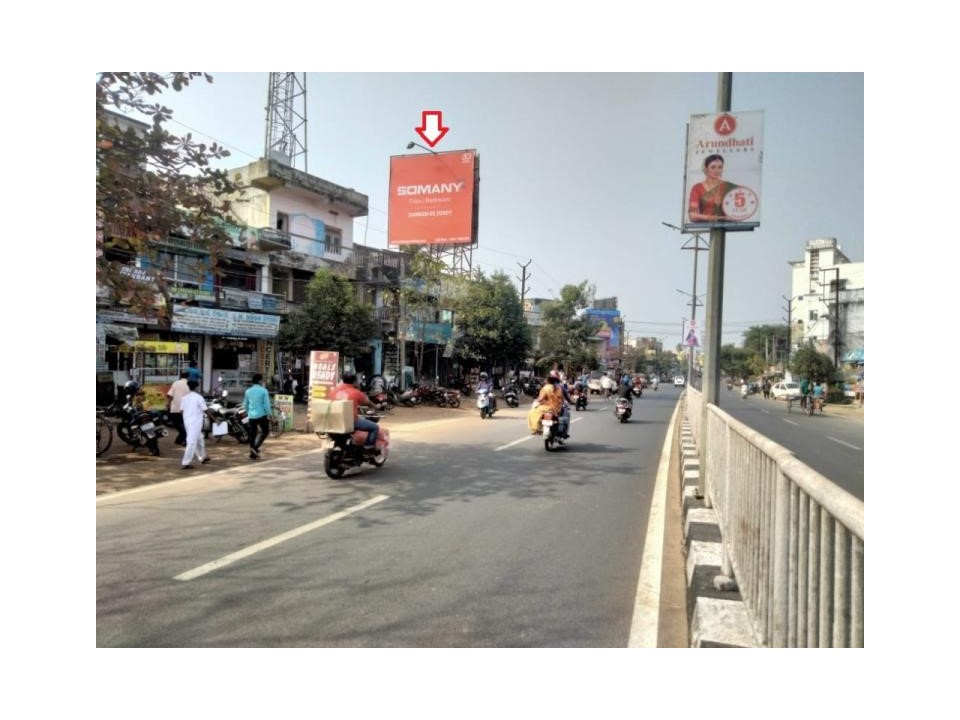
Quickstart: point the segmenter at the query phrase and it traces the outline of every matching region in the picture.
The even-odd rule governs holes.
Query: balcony
[[[289,233],[284,231],[272,228],[262,228],[257,231],[256,248],[263,251],[292,250],[292,239]]]
[[[220,289],[220,308],[244,311],[253,311],[277,314],[284,314],[287,310],[286,302],[283,296],[234,288],[225,287]]]

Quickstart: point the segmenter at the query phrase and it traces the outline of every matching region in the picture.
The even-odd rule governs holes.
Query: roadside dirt
[[[316,434],[306,432],[306,405],[296,405],[295,410],[294,429],[286,431],[279,437],[268,437],[261,449],[260,461],[249,460],[249,445],[238,443],[232,436],[222,436],[218,442],[212,437],[206,442],[210,462],[202,465],[195,458],[192,471],[182,470],[183,447],[175,445],[176,430],[168,428],[169,435],[160,439],[160,457],[151,456],[147,448],[139,448],[133,451],[114,434],[113,442],[107,453],[96,459],[96,495],[120,492],[142,486],[298,454],[319,448],[321,442]],[[475,411],[471,398],[466,398],[458,409],[430,407],[398,408],[384,415],[381,422],[386,428],[419,422],[454,417],[466,417],[468,412]]]

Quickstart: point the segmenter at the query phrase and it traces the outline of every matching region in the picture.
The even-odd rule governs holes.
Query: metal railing
[[[690,387],[685,393],[686,411],[702,458],[704,492],[716,512],[722,537],[723,574],[734,576],[758,637],[764,645],[774,647],[864,647],[864,503],[794,457],[792,453],[709,403],[703,416],[703,396]]]

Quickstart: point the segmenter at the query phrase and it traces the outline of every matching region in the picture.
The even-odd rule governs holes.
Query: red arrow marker
[[[432,149],[444,136],[448,132],[449,128],[442,125],[442,111],[434,110],[422,111],[422,125],[414,129]]]

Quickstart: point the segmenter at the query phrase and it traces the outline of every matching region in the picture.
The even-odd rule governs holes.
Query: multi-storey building
[[[791,271],[790,325],[791,343],[790,348],[791,354],[798,347],[811,341],[817,350],[840,362],[846,353],[864,347],[864,262],[851,262],[842,251],[835,238],[822,238],[809,241],[806,245],[804,259],[790,262]]]

